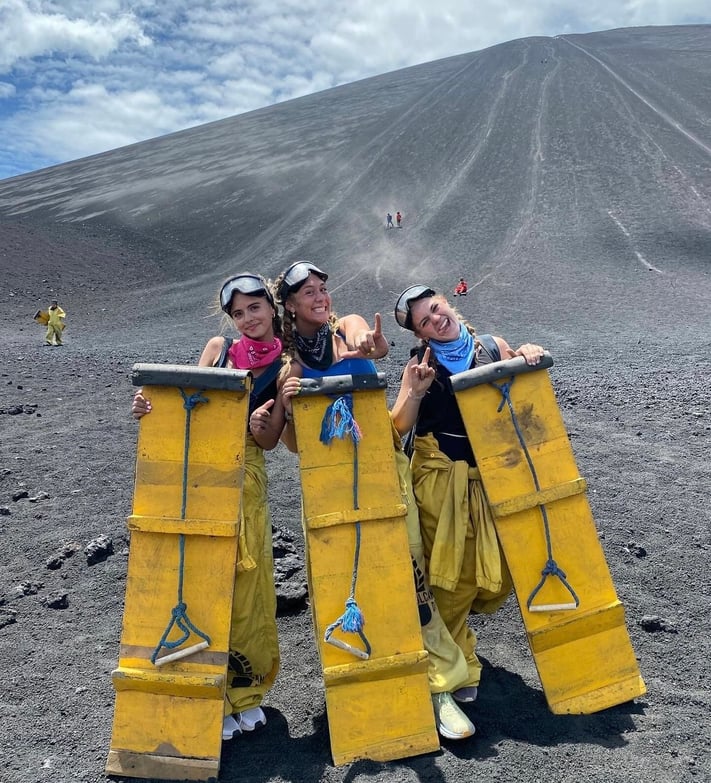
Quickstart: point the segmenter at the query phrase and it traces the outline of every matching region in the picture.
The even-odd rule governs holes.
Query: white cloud
[[[162,135],[171,131],[183,118],[181,111],[165,104],[158,93],[150,89],[109,93],[102,85],[90,84],[79,84],[59,100],[49,101],[31,116],[24,114],[17,115],[9,126],[17,134],[21,133],[23,127],[31,127],[33,142],[42,150],[57,150],[58,155],[66,159],[71,159],[133,143],[137,138],[146,134],[150,137]]]
[[[527,4],[507,0],[390,0],[384,3],[367,0],[173,0],[0,0],[0,97],[0,137],[12,135],[14,148],[0,155],[0,177],[138,141],[405,66],[472,51],[517,38],[643,25],[679,24],[711,21],[705,0],[603,0],[585,5],[570,0],[543,0]]]
[[[35,10],[36,4],[20,0],[4,0],[0,10],[0,68],[8,71],[18,60],[45,55],[86,55],[95,59],[107,56],[123,42],[129,40],[145,46],[149,41],[134,18],[129,13],[121,13],[112,18],[105,14],[94,11],[89,18],[80,17],[73,19],[61,13]]]

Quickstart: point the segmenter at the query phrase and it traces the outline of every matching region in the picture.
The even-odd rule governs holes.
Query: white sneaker
[[[468,686],[455,690],[452,694],[453,698],[458,702],[463,703],[470,703],[476,701],[478,693],[478,689],[477,686]]]
[[[456,740],[472,736],[475,732],[475,726],[455,703],[451,693],[445,692],[432,695],[432,699],[438,732],[445,738]]]
[[[259,726],[264,726],[267,721],[266,716],[260,706],[236,714],[235,717],[239,733],[252,731]]]
[[[231,740],[234,737],[235,733],[239,731],[239,726],[233,715],[226,715],[223,720],[222,737],[223,741]]]

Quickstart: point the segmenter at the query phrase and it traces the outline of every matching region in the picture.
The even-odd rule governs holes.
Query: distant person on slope
[[[360,315],[353,314],[339,319],[331,310],[331,298],[326,285],[328,275],[308,262],[298,262],[287,269],[275,282],[276,299],[283,307],[284,349],[291,366],[281,391],[288,418],[282,439],[291,451],[297,451],[295,433],[291,420],[291,398],[299,393],[301,377],[314,378],[333,375],[377,373],[373,360],[383,357],[388,353],[389,345],[380,328],[380,316],[376,314],[374,330]],[[413,493],[409,462],[402,449],[401,439],[393,433],[396,466],[402,488],[403,502],[407,510],[406,519],[408,542],[416,588],[416,598],[424,647],[428,653],[428,680],[440,734],[449,739],[462,739],[472,735],[476,729],[455,703],[442,704],[439,693],[468,680],[467,661],[444,624],[426,579],[426,570],[419,518]]]
[[[261,703],[276,679],[279,663],[271,525],[267,499],[267,480],[264,451],[273,449],[279,441],[285,421],[283,404],[277,390],[277,377],[282,365],[281,321],[267,282],[259,275],[244,273],[228,279],[220,289],[219,304],[240,334],[236,339],[219,335],[209,339],[197,364],[203,367],[224,367],[250,371],[254,379],[250,402],[240,529],[230,637],[229,665],[222,738],[227,740],[267,723]],[[138,418],[151,412],[151,403],[138,389],[132,404],[133,417]]]
[[[44,322],[47,326],[45,340],[45,344],[59,346],[63,345],[62,338],[62,333],[65,327],[63,320],[66,316],[65,312],[58,304],[57,299],[51,301],[50,305],[45,314],[40,312],[34,317],[40,323]]]
[[[402,228],[401,221],[402,223],[402,216],[399,210],[396,214],[396,220],[397,226],[398,228]]]
[[[395,319],[402,328],[412,331],[421,340],[404,370],[397,399],[392,410],[392,420],[403,438],[414,428],[414,447],[411,460],[413,489],[419,511],[421,530],[428,570],[427,576],[438,608],[467,665],[462,676],[460,669],[436,698],[435,707],[439,721],[456,707],[455,702],[474,702],[483,668],[475,652],[477,638],[466,621],[471,612],[492,613],[503,604],[512,588],[511,577],[497,538],[492,516],[450,380],[453,374],[514,356],[523,356],[528,364],[536,365],[543,355],[543,347],[527,343],[514,351],[503,338],[476,334],[444,297],[425,285],[414,285],[404,290],[396,302]]]
[[[460,278],[454,290],[454,296],[463,296],[467,295],[468,291],[468,285],[464,278]]]
[[[386,216],[386,228],[394,228],[392,215],[388,212]]]

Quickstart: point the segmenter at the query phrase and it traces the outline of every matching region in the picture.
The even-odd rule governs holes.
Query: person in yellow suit
[[[281,319],[267,282],[258,274],[242,273],[227,280],[220,290],[219,305],[238,331],[238,338],[215,336],[207,342],[197,366],[234,368],[251,371],[254,381],[249,403],[250,415],[244,464],[245,476],[230,635],[230,651],[222,738],[226,741],[265,725],[267,718],[260,704],[276,680],[280,662],[276,618],[277,601],[274,582],[272,541],[264,451],[273,449],[279,441],[285,422],[284,408],[277,392],[277,376],[282,364]],[[152,410],[151,403],[140,389],[135,393],[131,409],[134,418],[140,418]]]
[[[49,308],[47,312],[47,330],[45,338],[46,345],[53,345],[62,346],[62,334],[64,327],[63,319],[66,317],[66,313],[58,304],[57,300],[52,300]]]
[[[287,421],[282,439],[290,450],[297,451],[295,435],[291,417],[291,398],[299,393],[301,377],[313,378],[345,374],[369,374],[377,372],[372,360],[386,356],[389,345],[380,328],[380,317],[376,314],[374,330],[360,315],[352,314],[339,319],[331,309],[332,302],[326,283],[328,275],[309,262],[295,262],[275,282],[276,300],[283,305],[284,339],[285,354],[291,361],[289,377],[284,380],[281,392],[283,398]],[[424,647],[428,654],[428,678],[438,730],[441,736],[455,741],[474,735],[475,727],[449,696],[449,692],[468,682],[468,662],[445,625],[427,581],[424,551],[417,506],[413,495],[409,461],[402,450],[400,432],[394,432],[395,459],[404,503],[407,509],[406,526],[416,588],[417,605]]]
[[[491,362],[522,355],[531,366],[537,364],[543,355],[543,347],[528,343],[515,350],[501,337],[477,335],[445,297],[426,285],[413,285],[402,292],[396,304],[395,319],[401,327],[412,332],[420,341],[404,371],[398,396],[392,410],[392,421],[402,437],[414,429],[414,448],[411,462],[413,491],[418,510],[428,579],[437,607],[448,630],[464,657],[466,666],[447,682],[447,690],[438,694],[435,705],[438,722],[451,715],[454,702],[472,702],[476,699],[482,666],[475,652],[477,639],[467,622],[470,612],[493,613],[504,603],[512,588],[512,581],[497,538],[492,516],[450,381],[451,375]]]

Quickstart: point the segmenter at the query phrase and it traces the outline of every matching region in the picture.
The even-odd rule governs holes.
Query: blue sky
[[[669,25],[711,22],[709,0],[597,0],[593,3],[568,0],[383,0],[248,0],[241,2],[222,0],[0,0],[0,179],[148,139],[374,75],[527,36],[585,32],[643,25]]]

